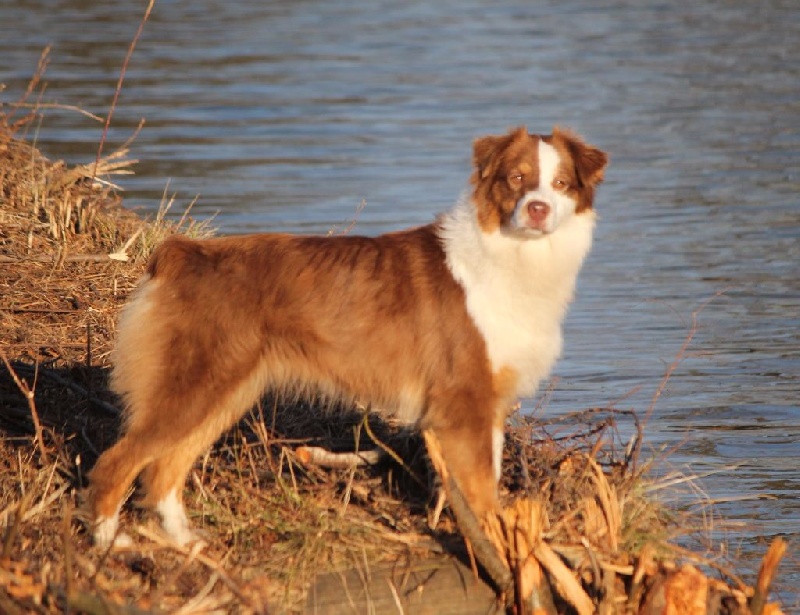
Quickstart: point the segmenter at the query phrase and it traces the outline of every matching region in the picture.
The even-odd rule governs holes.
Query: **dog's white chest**
[[[484,339],[493,371],[497,373],[504,368],[511,369],[517,374],[517,396],[529,396],[534,394],[541,380],[548,376],[561,351],[562,343],[561,324],[572,296],[580,267],[591,246],[594,217],[592,213],[574,217],[553,234],[543,238],[522,240],[497,233],[489,235],[481,233],[470,211],[461,203],[445,220],[443,225],[448,264],[454,277],[464,287],[468,311]]]

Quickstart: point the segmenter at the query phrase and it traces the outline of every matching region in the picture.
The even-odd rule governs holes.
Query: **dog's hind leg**
[[[105,549],[112,545],[123,546],[130,543],[130,538],[124,534],[118,534],[119,514],[121,507],[132,484],[140,472],[155,456],[155,448],[147,446],[148,440],[135,432],[124,436],[101,456],[90,473],[94,540],[96,545]]]
[[[186,478],[196,459],[208,445],[205,439],[200,443],[196,437],[190,437],[179,443],[166,454],[152,461],[144,470],[141,481],[145,494],[144,503],[157,511],[161,518],[163,529],[176,544],[184,545],[195,540],[197,536],[192,529],[183,505],[183,491]],[[215,439],[216,433],[211,440]]]
[[[145,494],[144,503],[157,511],[161,517],[163,529],[173,541],[181,545],[189,543],[197,538],[190,525],[183,504],[183,491],[186,479],[196,459],[215,442],[220,435],[234,424],[255,404],[262,392],[262,381],[255,369],[250,375],[231,388],[231,392],[214,404],[214,409],[206,414],[202,423],[183,433],[174,433],[171,442],[144,469],[141,482]]]

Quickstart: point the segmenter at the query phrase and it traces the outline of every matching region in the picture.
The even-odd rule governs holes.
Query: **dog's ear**
[[[485,179],[494,172],[496,165],[496,153],[504,148],[507,142],[507,137],[487,136],[475,140],[473,146],[473,162],[476,179]]]
[[[519,139],[528,137],[527,130],[523,125],[506,135],[500,136],[487,136],[476,139],[473,144],[473,163],[475,170],[475,180],[481,180],[485,179],[496,171],[500,157],[499,154],[506,150],[511,143]]]
[[[552,140],[563,143],[573,158],[579,179],[583,185],[595,186],[603,181],[605,168],[608,163],[608,155],[600,149],[587,144],[578,136],[568,130],[554,127]]]

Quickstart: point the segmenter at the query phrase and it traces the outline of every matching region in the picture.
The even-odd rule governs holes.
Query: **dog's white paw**
[[[119,522],[118,515],[111,517],[99,517],[95,522],[93,535],[94,539],[94,544],[99,548],[106,550],[110,548],[124,548],[129,547],[133,544],[133,540],[127,534],[118,532],[118,528]]]
[[[200,535],[192,529],[182,505],[173,491],[156,504],[156,509],[162,520],[162,528],[172,541],[181,546],[184,546],[202,539]]]

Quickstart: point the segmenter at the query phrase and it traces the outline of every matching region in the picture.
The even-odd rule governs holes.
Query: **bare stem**
[[[94,167],[92,174],[92,178],[96,177],[97,170],[107,136],[114,110],[115,110],[130,59],[137,43],[143,31],[145,24],[148,20],[156,0],[150,0],[144,15],[134,36],[130,44],[121,69],[119,78],[116,86],[112,103],[107,114],[103,131],[99,144]]]
[[[24,380],[20,379],[10,363],[4,351],[0,348],[0,357],[11,375],[16,385],[27,401],[34,425],[36,442],[39,448],[43,464],[48,466],[49,462],[49,457],[43,440],[42,429],[35,403],[35,398],[34,393]]]

